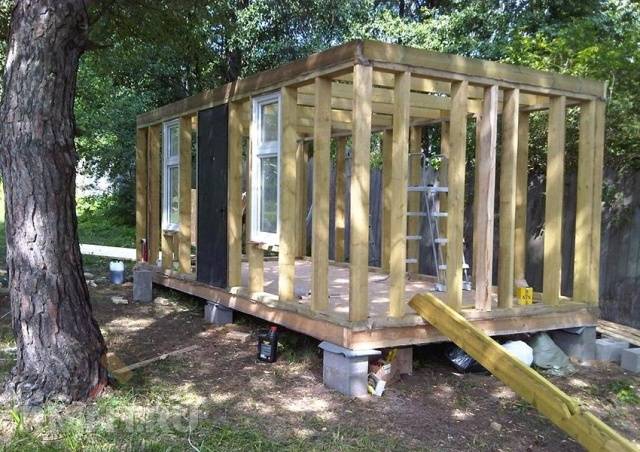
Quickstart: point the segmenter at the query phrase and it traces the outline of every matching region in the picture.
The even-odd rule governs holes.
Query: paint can
[[[277,326],[272,326],[268,332],[263,332],[258,335],[258,360],[271,363],[275,362],[277,359],[278,337]]]
[[[111,283],[116,284],[122,284],[124,281],[124,263],[121,261],[111,261],[109,266]]]

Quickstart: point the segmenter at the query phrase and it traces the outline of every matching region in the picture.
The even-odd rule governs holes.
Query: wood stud
[[[156,265],[158,260],[160,244],[161,220],[161,148],[160,144],[161,126],[157,125],[149,127],[148,144],[149,173],[148,177],[149,183],[149,193],[148,216],[147,224],[148,226],[148,245],[149,263]]]
[[[143,259],[142,248],[142,239],[147,240],[148,229],[147,226],[147,211],[148,203],[147,199],[148,183],[148,174],[147,143],[148,129],[145,128],[136,130],[136,257],[139,262]]]
[[[530,113],[522,110],[519,114],[518,127],[518,151],[516,167],[516,209],[515,224],[514,247],[514,276],[515,280],[525,280],[527,242],[528,238],[527,229],[527,207],[528,185],[528,162],[529,140],[529,121]]]
[[[240,117],[241,103],[233,102],[229,104],[228,129],[228,198],[227,221],[228,249],[228,286],[233,287],[241,286],[242,240],[242,175],[243,169],[242,146],[242,124]]]
[[[180,222],[178,234],[178,250],[179,270],[183,273],[191,273],[191,200],[192,166],[192,116],[183,116],[180,119],[179,169],[180,167],[179,180],[179,214]]]
[[[336,180],[335,184],[336,188],[335,213],[335,261],[340,262],[345,262],[345,228],[346,224],[345,209],[345,201],[346,175],[345,171],[346,159],[346,151],[347,137],[339,137],[336,141]]]

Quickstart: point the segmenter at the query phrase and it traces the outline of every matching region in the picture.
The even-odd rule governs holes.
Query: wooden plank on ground
[[[410,131],[409,154],[408,161],[409,181],[408,186],[419,186],[422,182],[422,164],[420,155],[422,151],[422,127],[412,127]],[[407,264],[407,271],[411,273],[419,273],[419,242],[413,240],[408,242],[407,249],[407,257],[411,259],[417,259],[418,262]],[[422,193],[418,192],[408,192],[407,209],[410,212],[420,212]],[[417,216],[409,216],[407,219],[408,224],[407,229],[407,235],[419,235],[421,230],[421,217]]]
[[[405,295],[407,212],[408,159],[409,141],[409,104],[411,75],[409,71],[395,75],[394,97],[395,101],[395,112],[393,118],[393,137],[390,191],[394,199],[390,204],[389,245],[389,260],[390,278],[389,301],[389,317],[404,317],[405,311],[404,295]]]
[[[544,248],[543,275],[543,303],[553,305],[559,304],[561,293],[562,249],[562,228],[564,181],[564,171],[566,99],[564,96],[553,96],[551,100],[548,123],[548,143],[545,198]]]
[[[597,296],[594,300],[591,291],[591,249],[592,243],[591,238],[593,222],[594,177],[595,129],[596,101],[588,101],[580,105],[578,167],[575,238],[573,296],[575,301],[593,303],[597,302]]]
[[[160,166],[161,158],[160,135],[161,131],[161,125],[156,125],[148,128],[149,132],[147,143],[148,145],[149,173],[148,177],[149,183],[148,218],[147,222],[148,228],[148,243],[149,263],[156,265],[158,259],[160,246],[161,224],[161,170]]]
[[[512,388],[519,396],[532,405],[555,424],[571,436],[588,450],[627,451],[638,451],[637,447],[599,419],[582,409],[579,402],[566,394],[533,369],[525,365],[494,340],[437,298],[430,294],[417,294],[409,303],[412,308],[428,322],[449,338],[501,381]]]
[[[345,171],[346,157],[346,149],[347,137],[339,137],[336,141],[336,183],[335,220],[335,261],[340,262],[344,262],[345,258],[345,228],[346,224],[345,209],[345,203],[346,175]]]
[[[192,166],[192,125],[193,121],[191,116],[184,116],[180,118],[180,125],[179,166],[180,170],[179,179],[179,214],[180,220],[178,240],[178,249],[179,271],[185,273],[191,273],[191,200]]]
[[[331,113],[330,109],[331,91],[331,80],[319,77],[315,79],[316,98],[314,136],[314,161],[312,215],[312,274],[311,307],[313,311],[326,311],[329,305],[328,281],[329,235],[330,162],[331,134]]]
[[[476,191],[474,197],[476,210],[473,230],[474,234],[474,257],[475,267],[473,268],[475,295],[475,309],[491,311],[493,289],[492,291],[494,222],[495,206],[494,208],[495,190],[496,153],[498,108],[498,86],[494,85],[486,88],[483,103],[483,112],[478,125],[479,129],[476,161],[477,171]]]
[[[148,128],[143,128],[136,131],[136,252],[137,260],[142,260],[143,256],[142,251],[142,239],[147,240],[147,213],[148,201],[147,197],[148,183],[147,134],[148,136]]]
[[[628,342],[636,346],[640,346],[640,330],[624,325],[600,319],[597,323],[597,332],[599,332],[610,337]]]
[[[227,221],[228,257],[228,286],[233,287],[241,285],[242,239],[242,175],[243,169],[242,146],[242,126],[240,115],[242,104],[233,101],[229,104],[228,123],[228,198]]]
[[[446,269],[447,303],[454,309],[459,311],[462,307],[462,280],[463,246],[464,200],[466,153],[467,111],[467,95],[468,81],[452,82],[451,94],[452,102],[450,117],[449,142],[449,156],[447,168],[448,194],[447,209],[448,213],[446,235],[448,241],[446,247]]]
[[[191,346],[187,347],[159,355],[155,357],[141,361],[118,369],[112,370],[112,373],[116,375],[125,374],[134,370],[148,365],[158,361],[163,360],[171,356],[174,356],[190,352],[197,349],[198,347],[196,344]]]
[[[304,257],[306,254],[306,226],[307,204],[307,173],[308,145],[305,141],[299,140],[297,144],[296,153],[296,162],[297,166],[296,175],[296,247],[297,248],[296,257]]]
[[[296,127],[297,89],[293,87],[283,87],[281,91],[281,111],[282,129],[280,159],[280,168],[279,181],[280,185],[279,202],[279,252],[278,256],[279,272],[279,281],[278,288],[280,301],[294,301],[295,295],[295,266],[296,244],[295,232],[296,222],[296,211],[291,207],[296,205],[296,166],[297,134]]]
[[[511,308],[513,304],[514,278],[514,254],[515,220],[516,174],[517,153],[518,149],[519,89],[509,89],[504,91],[504,105],[502,113],[502,142],[500,172],[500,198],[499,221],[499,247],[498,270],[498,307],[503,308]]]
[[[527,242],[528,238],[527,231],[527,206],[528,184],[528,162],[529,140],[529,121],[530,113],[522,110],[519,114],[518,127],[518,151],[516,167],[516,208],[514,242],[514,280],[520,280],[525,279]]]
[[[390,246],[390,235],[392,195],[392,190],[391,181],[393,161],[392,153],[393,147],[393,130],[389,129],[384,131],[382,135],[382,167],[383,189],[382,209],[381,252],[381,267],[385,272],[389,272]]]
[[[369,216],[370,166],[371,114],[372,67],[357,63],[354,67],[353,98],[353,120],[352,171],[350,193],[350,275],[349,298],[349,320],[354,321],[365,320],[368,316],[368,280]]]

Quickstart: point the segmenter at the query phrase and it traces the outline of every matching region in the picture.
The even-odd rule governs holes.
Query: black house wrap
[[[217,287],[226,288],[227,284],[228,259],[227,250],[227,193],[228,171],[228,105],[224,104],[216,107],[200,111],[198,115],[198,130],[197,203],[198,207],[197,224],[197,280]]]

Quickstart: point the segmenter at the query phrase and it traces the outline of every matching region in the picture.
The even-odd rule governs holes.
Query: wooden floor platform
[[[247,288],[247,267],[243,264],[243,286],[225,290],[194,281],[193,276],[158,270],[154,275],[155,283],[206,299],[218,302],[233,309],[258,317],[296,331],[352,349],[379,348],[447,341],[437,330],[427,323],[408,306],[408,301],[417,293],[435,291],[433,279],[428,277],[408,277],[405,294],[406,312],[404,317],[393,319],[387,317],[389,284],[387,275],[373,268],[369,273],[369,291],[370,299],[369,318],[362,322],[349,322],[348,317],[349,270],[344,264],[331,264],[329,271],[330,296],[329,311],[321,313],[310,310],[311,264],[308,260],[296,260],[295,292],[297,299],[293,302],[282,302],[277,298],[278,288],[277,261],[264,260],[265,292],[249,294]],[[566,302],[556,306],[548,306],[541,303],[509,309],[494,309],[490,311],[478,311],[473,308],[473,291],[465,291],[463,315],[489,335],[501,335],[595,325],[598,313],[597,308],[581,303]],[[446,294],[434,292],[436,296],[446,301]]]

